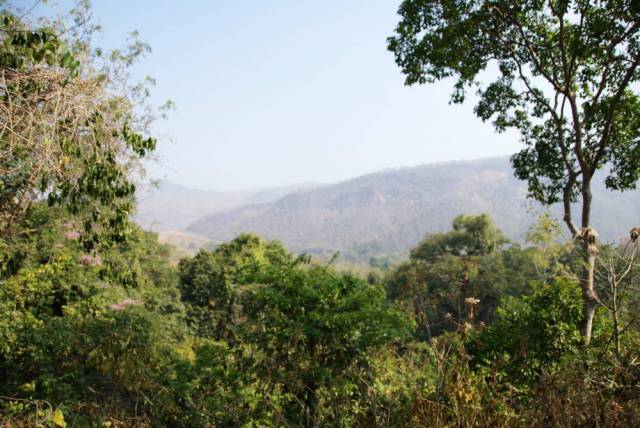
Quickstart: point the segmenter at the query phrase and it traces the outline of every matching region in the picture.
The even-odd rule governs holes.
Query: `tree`
[[[561,362],[562,356],[579,350],[580,336],[577,329],[581,316],[581,312],[579,295],[580,291],[576,283],[566,278],[557,277],[552,283],[535,285],[532,295],[506,298],[497,311],[496,321],[485,330],[479,333],[472,350],[477,364],[490,366],[490,372],[508,373],[508,379],[517,384],[523,382],[535,382],[542,370],[552,371],[557,364]]]
[[[601,251],[596,269],[596,280],[600,280],[599,292],[601,305],[610,313],[612,322],[612,339],[617,359],[621,360],[621,343],[623,334],[637,322],[636,310],[638,301],[638,290],[637,285],[640,279],[638,272],[640,265],[638,261],[638,247],[629,243],[622,248],[611,246],[604,246]]]
[[[105,54],[91,48],[89,37],[93,30],[88,1],[81,0],[69,19],[41,19],[36,26],[26,22],[29,11],[17,14],[0,0],[0,378],[0,419],[12,425],[39,426],[65,426],[64,413],[74,412],[73,424],[83,426],[102,425],[103,418],[121,413],[124,425],[140,425],[144,419],[158,421],[171,415],[174,400],[166,386],[174,377],[171,364],[180,359],[176,351],[185,333],[181,322],[183,316],[172,268],[168,264],[169,248],[159,245],[155,235],[141,230],[128,222],[134,203],[134,175],[141,159],[154,149],[156,141],[147,135],[149,116],[140,103],[147,95],[142,85],[135,89],[129,84],[126,69],[145,48],[135,40],[129,49]],[[51,410],[43,414],[43,404]]]
[[[387,291],[390,298],[406,305],[410,305],[417,324],[416,336],[430,340],[446,331],[456,330],[458,326],[467,321],[472,309],[476,320],[487,323],[492,319],[500,294],[509,294],[508,287],[517,288],[521,293],[526,282],[513,274],[505,262],[509,256],[514,257],[518,249],[503,250],[506,240],[501,232],[494,225],[489,215],[483,214],[476,216],[459,216],[454,219],[451,231],[429,235],[411,250],[410,259],[392,271],[387,278]],[[517,267],[526,276],[526,269],[522,266]],[[474,306],[480,302],[479,308]]]
[[[278,241],[268,242],[253,234],[242,234],[231,241],[221,244],[212,252],[202,250],[193,257],[181,260],[179,264],[179,285],[182,300],[187,306],[189,323],[193,325],[199,335],[212,337],[217,340],[232,339],[232,327],[238,299],[240,286],[263,281],[265,271],[270,267],[290,264],[295,260]]]
[[[411,259],[421,259],[431,262],[444,255],[448,254],[458,256],[480,256],[489,254],[503,246],[507,241],[503,234],[497,228],[488,214],[482,214],[477,216],[458,215],[452,222],[452,231],[444,233],[430,235],[415,248],[411,250]]]
[[[329,401],[333,397],[350,397],[349,384],[355,383],[350,368],[357,373],[369,366],[368,353],[405,337],[409,326],[400,311],[387,303],[382,287],[368,284],[362,279],[346,274],[340,274],[326,266],[303,266],[295,262],[286,265],[274,265],[266,271],[261,283],[247,290],[242,296],[243,314],[246,318],[242,327],[245,343],[253,344],[263,354],[256,369],[276,388],[279,384],[290,398],[285,410],[289,423],[299,426],[322,426],[319,406],[323,393]],[[328,403],[325,412],[332,412]]]
[[[11,400],[43,400],[54,405],[73,402],[77,405],[74,411],[80,425],[93,425],[84,419],[92,402],[99,402],[104,416],[130,406],[129,414],[134,415],[136,402],[145,405],[137,410],[149,415],[170,404],[166,388],[172,373],[171,361],[178,358],[174,353],[185,333],[181,321],[184,317],[173,270],[169,265],[169,249],[158,243],[154,234],[132,227],[129,239],[98,254],[87,254],[79,240],[78,221],[61,207],[49,207],[43,203],[36,203],[25,221],[32,233],[21,233],[11,243],[9,250],[10,269],[0,269],[0,379],[0,420],[11,420]]]
[[[585,0],[520,1],[490,0],[449,1],[445,0],[404,0],[399,10],[401,20],[388,44],[404,74],[408,85],[429,83],[448,78],[456,78],[451,102],[462,103],[469,88],[477,86],[479,99],[474,112],[484,121],[491,119],[499,133],[511,128],[519,130],[524,148],[511,158],[517,177],[528,182],[529,196],[545,204],[563,202],[564,220],[571,233],[581,241],[585,267],[581,279],[583,303],[583,335],[586,343],[590,342],[593,319],[599,299],[593,284],[597,249],[595,241],[597,234],[591,227],[592,182],[597,171],[606,167],[606,184],[609,189],[622,190],[635,188],[640,175],[640,101],[635,84],[640,80],[640,4],[633,0],[608,0],[596,2]],[[580,200],[581,216],[579,226],[573,222],[571,203]],[[495,75],[495,80],[483,85],[485,77]]]
[[[144,100],[148,94],[142,86],[132,87],[128,81],[126,70],[148,48],[134,38],[126,51],[114,51],[108,55],[91,49],[89,37],[95,28],[86,22],[90,14],[89,5],[82,3],[73,12],[74,23],[65,25],[64,20],[49,23],[39,27],[28,25],[9,10],[0,9],[0,147],[0,240],[12,239],[35,202],[43,200],[64,206],[75,214],[83,214],[85,218],[83,239],[88,249],[107,233],[112,241],[126,239],[129,215],[133,209],[134,186],[132,174],[139,160],[155,149],[156,140],[146,134],[153,115],[144,111]]]

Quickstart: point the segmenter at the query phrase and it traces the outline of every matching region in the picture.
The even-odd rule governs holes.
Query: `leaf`
[[[66,428],[67,425],[64,419],[64,417],[63,413],[60,409],[56,409],[53,413],[51,417],[51,422],[55,424],[57,426],[62,428]]]

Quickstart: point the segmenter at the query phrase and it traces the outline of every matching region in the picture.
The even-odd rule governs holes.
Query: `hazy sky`
[[[386,48],[386,38],[391,35],[397,22],[398,0],[326,0],[322,1],[282,0],[184,0],[94,0],[94,15],[104,30],[97,43],[107,48],[124,45],[128,31],[138,30],[142,38],[151,44],[153,52],[136,67],[135,72],[141,77],[147,74],[157,79],[153,100],[159,104],[168,97],[176,102],[177,107],[168,120],[157,125],[157,132],[171,136],[172,142],[163,139],[159,148],[160,163],[151,167],[151,175],[191,186],[225,190],[272,186],[306,182],[333,182],[381,169],[442,161],[510,154],[518,149],[517,136],[497,135],[490,124],[483,123],[473,115],[472,104],[453,106],[448,104],[451,82],[421,87],[405,87],[401,73]],[[18,4],[31,5],[31,0],[17,0]]]

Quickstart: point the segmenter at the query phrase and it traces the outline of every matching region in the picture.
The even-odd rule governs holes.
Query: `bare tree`
[[[614,344],[616,356],[620,359],[621,353],[621,337],[638,319],[636,314],[629,313],[627,303],[633,297],[634,293],[640,291],[637,283],[640,278],[640,260],[637,255],[639,251],[637,237],[634,233],[635,227],[631,232],[631,239],[622,247],[602,247],[595,272],[599,285],[599,302],[612,316],[613,330],[611,339]]]

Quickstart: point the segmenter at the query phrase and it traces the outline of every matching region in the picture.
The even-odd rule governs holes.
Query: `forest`
[[[138,83],[129,70],[150,48],[134,32],[124,48],[106,52],[95,45],[90,3],[82,0],[67,16],[30,20],[0,0],[0,427],[625,427],[640,426],[640,225],[616,224],[625,240],[601,242],[591,220],[592,185],[601,172],[610,192],[634,189],[640,179],[640,3],[632,0],[471,1],[403,0],[398,11],[398,24],[386,43],[408,85],[428,85],[445,78],[454,82],[451,103],[463,103],[475,92],[477,116],[501,131],[516,130],[523,149],[511,158],[516,176],[527,184],[529,197],[548,206],[562,206],[563,219],[542,213],[520,243],[507,238],[488,215],[459,214],[446,231],[428,234],[404,258],[372,259],[367,266],[340,266],[338,254],[325,258],[291,252],[281,243],[248,233],[176,261],[174,250],[134,222],[136,185],[157,145],[152,124],[167,114],[172,103],[154,107],[148,102],[153,79]]]

